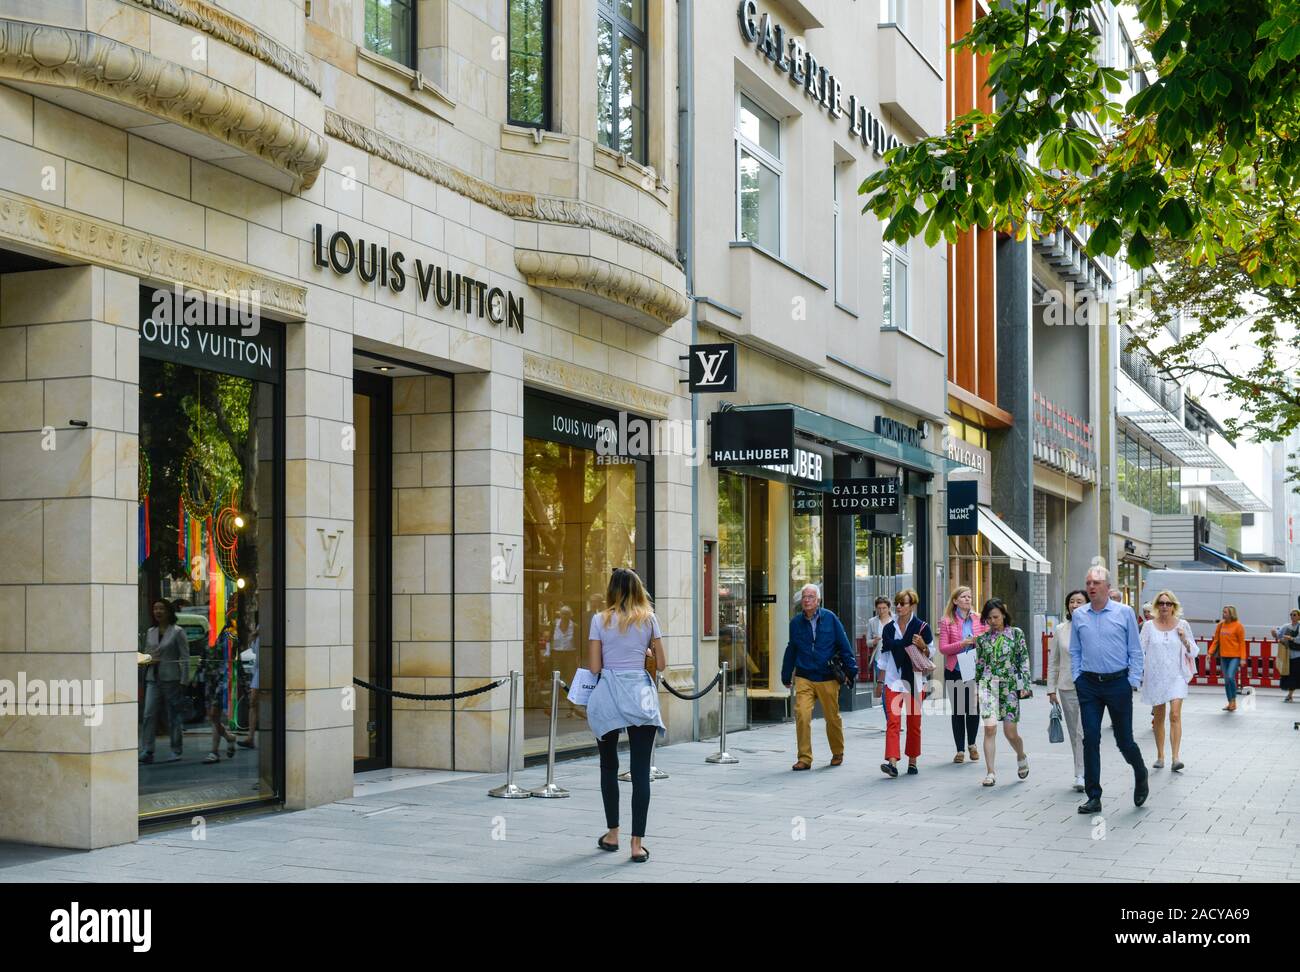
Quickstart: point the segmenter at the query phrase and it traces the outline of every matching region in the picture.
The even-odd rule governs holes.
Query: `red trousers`
[[[903,719],[906,718],[906,755],[910,758],[919,757],[921,750],[921,721],[920,696],[913,696],[908,693],[895,692],[885,687],[884,692],[884,700],[887,708],[886,759],[896,761],[900,759],[900,734]]]

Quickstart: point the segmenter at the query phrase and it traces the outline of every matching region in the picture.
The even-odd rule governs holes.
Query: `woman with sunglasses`
[[[928,625],[914,614],[919,600],[917,591],[910,588],[900,591],[895,597],[895,619],[886,625],[882,634],[881,656],[885,663],[885,698],[887,722],[886,745],[886,761],[880,765],[882,772],[893,779],[898,776],[902,722],[906,719],[906,754],[909,759],[907,774],[916,776],[919,772],[916,762],[921,750],[921,706],[927,674],[915,670],[908,649],[909,645],[921,658],[930,658],[933,635]]]
[[[1182,732],[1181,709],[1198,651],[1189,626],[1181,617],[1181,607],[1175,593],[1164,589],[1153,600],[1156,614],[1153,620],[1142,626],[1139,637],[1144,657],[1141,697],[1143,702],[1153,706],[1153,724],[1157,753],[1153,768],[1160,769],[1165,766],[1166,713],[1168,709],[1168,733],[1172,748],[1172,770],[1176,772],[1185,768],[1179,757]]]

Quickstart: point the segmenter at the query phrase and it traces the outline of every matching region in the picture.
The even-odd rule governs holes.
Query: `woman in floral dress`
[[[1017,727],[1020,699],[1028,697],[1031,675],[1028,646],[1023,631],[1011,626],[1011,617],[1004,601],[995,598],[986,601],[980,617],[989,630],[976,639],[976,678],[982,719],[984,723],[984,750],[988,773],[983,782],[984,786],[995,786],[994,762],[996,750],[997,723],[1001,721],[1007,740],[1017,755],[1019,779],[1026,778],[1029,771],[1027,755]]]

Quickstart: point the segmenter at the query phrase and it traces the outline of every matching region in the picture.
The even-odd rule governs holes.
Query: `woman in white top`
[[[1165,712],[1169,709],[1169,735],[1172,745],[1172,771],[1180,771],[1185,767],[1179,758],[1181,738],[1181,704],[1187,693],[1187,685],[1198,650],[1187,622],[1181,619],[1181,607],[1175,593],[1164,589],[1154,599],[1156,617],[1141,628],[1140,640],[1144,655],[1144,666],[1141,692],[1142,701],[1153,706],[1153,722],[1157,751],[1156,769],[1164,768]]]
[[[1083,736],[1080,710],[1074,685],[1071,679],[1071,665],[1069,652],[1071,628],[1071,617],[1075,609],[1087,603],[1086,591],[1074,590],[1067,594],[1065,620],[1056,626],[1052,636],[1048,665],[1047,684],[1048,700],[1053,703],[1059,702],[1073,752],[1074,768],[1074,790],[1081,792],[1085,790],[1084,771]]]

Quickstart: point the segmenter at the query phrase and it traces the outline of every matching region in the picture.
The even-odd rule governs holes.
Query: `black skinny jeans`
[[[651,753],[657,727],[652,725],[625,727],[629,737],[630,767],[632,782],[632,836],[640,838],[645,836],[651,785],[650,778]],[[619,827],[618,741],[621,730],[615,729],[598,739],[601,791],[608,829]]]
[[[951,671],[945,670],[945,694],[952,707],[953,713],[951,717],[952,731],[957,752],[964,752],[968,745],[972,747],[976,746],[976,735],[979,723],[979,713],[977,696],[973,688],[963,689],[959,666]]]

